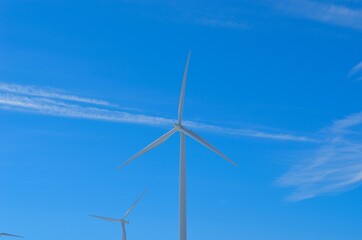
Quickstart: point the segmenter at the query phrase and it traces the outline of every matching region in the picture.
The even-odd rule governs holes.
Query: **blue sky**
[[[115,170],[121,163],[169,129],[177,115],[177,107],[182,75],[188,51],[192,50],[185,104],[184,118],[188,120],[187,125],[204,137],[238,163],[237,169],[192,140],[187,138],[188,214],[188,239],[276,239],[281,240],[328,239],[362,239],[361,221],[362,141],[362,47],[362,4],[358,0],[313,1],[301,0],[279,1],[250,1],[246,0],[210,1],[127,0],[89,1],[2,0],[0,6],[0,231],[23,235],[28,239],[120,239],[121,226],[90,218],[88,214],[120,217],[145,188],[150,189],[129,218],[128,239],[176,239],[178,235],[178,140],[176,136],[120,171]]]

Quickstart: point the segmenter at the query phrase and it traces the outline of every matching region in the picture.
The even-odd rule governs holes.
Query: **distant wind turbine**
[[[195,133],[185,128],[182,123],[182,118],[185,92],[187,75],[191,52],[189,52],[183,76],[181,91],[179,100],[178,113],[178,121],[171,130],[159,138],[137,153],[117,168],[119,169],[127,165],[140,156],[163,143],[175,133],[178,132],[180,133],[180,154],[179,197],[179,240],[186,240],[187,236],[186,211],[186,160],[185,139],[185,135],[189,136],[220,156],[237,167],[237,164],[224,154],[218,150],[201,137]]]
[[[117,219],[105,217],[93,215],[90,215],[90,216],[101,219],[107,221],[112,222],[116,222],[121,223],[122,227],[122,240],[126,240],[127,239],[126,232],[126,224],[129,224],[129,220],[128,222],[126,219],[131,212],[139,201],[143,196],[147,190],[143,192],[139,197],[126,212],[122,218],[121,219]]]
[[[23,238],[22,236],[15,235],[7,233],[0,233],[0,237],[6,236],[10,237],[14,237]]]

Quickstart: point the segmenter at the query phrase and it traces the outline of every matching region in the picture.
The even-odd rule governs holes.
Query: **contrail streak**
[[[103,121],[137,124],[150,125],[158,127],[163,127],[172,125],[177,120],[168,118],[133,113],[109,108],[116,105],[105,101],[60,93],[60,90],[48,90],[44,88],[40,88],[31,86],[25,86],[12,84],[0,83],[0,109],[8,111],[24,112],[63,117],[98,120]],[[290,134],[278,133],[270,133],[248,129],[236,128],[229,128],[196,122],[188,121],[184,124],[192,128],[215,133],[268,139],[288,141],[313,142],[317,140],[304,136],[298,136]]]
[[[79,102],[98,105],[109,106],[115,106],[106,101],[88,98],[81,97],[62,93],[61,90],[48,88],[49,89],[43,89],[38,87],[32,86],[27,86],[15,84],[0,83],[0,91],[11,93],[18,95],[22,95],[42,97],[71,101],[75,102]]]

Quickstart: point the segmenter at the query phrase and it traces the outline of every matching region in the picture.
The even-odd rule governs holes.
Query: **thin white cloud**
[[[279,179],[278,183],[282,185],[295,188],[294,193],[288,199],[297,201],[318,196],[319,195],[337,193],[354,187],[358,185],[362,182],[362,112],[354,114],[335,122],[327,131],[329,140],[313,152],[308,155],[302,163],[294,167],[286,174]]]
[[[238,136],[245,136],[252,137],[265,138],[277,140],[289,141],[312,142],[318,142],[318,140],[309,137],[293,135],[289,134],[277,133],[270,133],[254,130],[238,128],[231,128],[223,127],[212,125],[202,123],[198,123],[189,121],[185,121],[185,125],[190,127],[193,128],[203,130],[207,132],[211,132],[215,133],[233,135]]]
[[[94,99],[81,97],[73,95],[63,93],[63,92],[57,89],[50,89],[52,88],[45,89],[33,86],[27,86],[15,84],[1,83],[0,84],[0,91],[22,95],[32,96],[45,97],[54,99],[58,99],[70,101],[79,102],[98,105],[109,106],[113,106],[109,102],[101,100]]]
[[[198,25],[218,28],[231,29],[235,29],[242,30],[250,28],[250,24],[240,19],[240,12],[239,8],[235,5],[231,7],[223,2],[210,4],[209,2],[193,1],[150,1],[149,4],[159,8],[160,4],[168,11],[161,15],[162,19],[174,20],[173,21],[190,23]],[[141,0],[139,1],[130,1],[133,3],[137,2],[142,4],[146,1]],[[127,0],[125,0],[125,2],[130,2]]]
[[[348,77],[355,77],[356,75],[357,77],[356,81],[360,81],[362,78],[362,77],[358,77],[357,75],[358,75],[362,74],[362,62],[358,63],[355,67],[354,66],[351,70],[348,75]]]
[[[361,71],[362,69],[362,62],[358,63],[350,72],[349,75],[353,75],[356,74],[356,73]]]
[[[334,25],[362,30],[362,9],[358,9],[352,8],[346,6],[323,2],[312,1],[304,0],[296,0],[292,1],[276,1],[275,5],[277,9],[282,11],[288,14],[321,22]]]
[[[333,126],[331,127],[331,131],[338,134],[349,133],[351,132],[353,127],[357,126],[362,123],[362,114],[361,112],[359,113],[353,114],[345,118],[334,122]]]
[[[207,26],[224,28],[235,29],[245,29],[249,28],[249,25],[243,22],[235,20],[230,19],[224,20],[226,19],[222,19],[212,18],[203,17],[198,19],[194,21],[201,25]]]
[[[47,92],[46,89],[37,88],[37,92],[42,94],[27,94],[31,96],[22,95],[24,91],[11,91],[5,92],[0,91],[0,109],[10,111],[26,112],[46,115],[97,120],[106,121],[126,123],[150,125],[155,126],[171,126],[177,120],[160,117],[150,116],[142,114],[137,114],[108,108],[109,103],[104,107],[102,103],[98,106],[91,106],[97,102],[106,102],[100,100],[92,99],[92,101],[76,101],[73,99],[89,99],[71,95],[72,99],[68,99],[63,96],[71,96],[64,94],[60,100],[60,96],[51,94],[55,91]],[[290,134],[277,134],[247,129],[242,129],[228,128],[189,121],[186,123],[189,127],[215,133],[232,135],[289,141],[314,142],[317,140],[303,136],[298,136]],[[28,89],[27,86],[18,86],[17,89]]]
[[[5,94],[0,94],[0,109],[7,110],[25,112],[29,112],[48,115],[57,116],[88,119],[127,123],[143,124],[157,126],[162,126],[172,124],[174,121],[165,118],[149,116],[140,114],[136,114],[113,110],[98,108],[100,107],[81,106],[79,105],[66,103],[61,101],[44,98],[40,98]]]

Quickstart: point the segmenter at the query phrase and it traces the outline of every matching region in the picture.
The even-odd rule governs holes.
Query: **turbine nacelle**
[[[181,123],[177,123],[173,125],[176,130],[180,132],[183,132],[183,127]]]
[[[129,221],[128,221],[121,219],[120,222],[125,224],[129,224]]]
[[[148,190],[145,190],[137,199],[132,205],[126,212],[122,218],[120,219],[118,219],[106,217],[94,215],[90,215],[90,216],[106,221],[110,222],[114,222],[121,223],[122,227],[122,240],[127,240],[126,231],[126,224],[129,224],[129,221],[125,220],[128,216],[133,210],[139,201],[143,196],[146,192]]]

